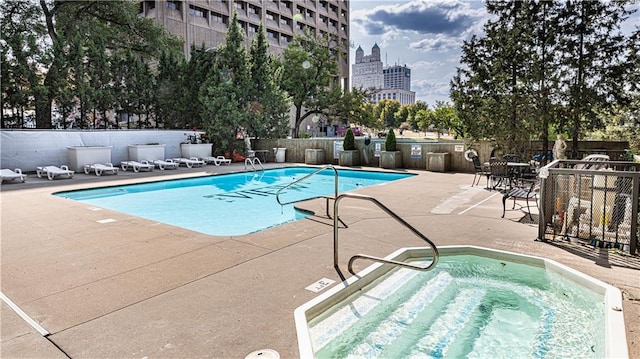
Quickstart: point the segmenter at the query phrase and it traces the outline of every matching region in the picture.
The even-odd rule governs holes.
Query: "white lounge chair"
[[[100,176],[105,172],[117,175],[119,169],[118,167],[114,167],[112,163],[106,163],[104,164],[98,163],[94,164],[84,166],[84,170],[85,174],[89,174],[92,172],[94,172],[96,176]]]
[[[175,162],[171,159],[168,159],[164,160],[154,160],[153,162],[160,170],[171,169],[176,169],[179,167],[179,163]]]
[[[206,157],[201,159],[207,163],[212,163],[217,166],[220,166],[218,165],[223,164],[230,165],[232,161],[231,159],[228,159],[223,156],[219,156],[215,157]]]
[[[13,181],[17,179],[18,179],[22,182],[25,182],[25,177],[27,176],[23,174],[20,168],[17,168],[13,170],[7,169],[1,169],[0,172],[0,183],[6,180],[10,180]]]
[[[128,171],[126,170],[131,169],[135,172],[138,172],[142,170],[147,171],[153,171],[154,167],[155,167],[154,164],[149,163],[146,159],[141,161],[122,161],[121,163],[121,167],[123,171]]]
[[[205,165],[205,161],[200,160],[196,157],[192,157],[188,159],[186,158],[174,158],[173,160],[174,162],[178,162],[180,164],[184,164],[186,167],[191,168],[194,166],[199,167]]]
[[[49,180],[53,180],[57,176],[67,176],[67,178],[72,178],[75,172],[73,170],[69,170],[68,166],[64,165],[59,166],[61,167],[53,166],[44,166],[36,168],[36,173],[38,177],[46,176]]]

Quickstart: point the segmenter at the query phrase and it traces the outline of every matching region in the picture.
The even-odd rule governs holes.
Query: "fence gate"
[[[613,248],[633,254],[639,251],[640,226],[638,220],[638,209],[640,202],[640,163],[609,161],[557,160],[541,169],[540,217],[538,239],[543,240],[557,238],[584,243],[601,248]]]

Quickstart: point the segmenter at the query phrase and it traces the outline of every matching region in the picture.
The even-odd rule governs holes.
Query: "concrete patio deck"
[[[45,338],[2,302],[0,358],[243,358],[249,353],[266,348],[276,350],[283,359],[299,357],[293,313],[295,308],[320,294],[304,289],[321,278],[340,279],[333,267],[333,237],[331,221],[323,217],[325,200],[304,202],[301,207],[315,211],[317,216],[249,235],[215,237],[108,210],[92,208],[82,203],[53,196],[57,191],[240,171],[245,168],[241,163],[227,166],[133,173],[124,171],[115,176],[76,175],[73,179],[45,180],[30,174],[26,183],[6,183],[1,186],[1,291],[50,333]],[[467,244],[550,258],[618,287],[623,293],[623,305],[630,357],[640,359],[640,258],[563,242],[536,242],[537,226],[520,222],[522,212],[509,212],[501,219],[501,196],[478,187],[470,187],[474,174],[407,171],[418,175],[411,178],[356,191],[374,196],[439,245]],[[342,202],[340,215],[350,228],[341,230],[340,263],[342,272],[348,274],[346,262],[356,252],[385,256],[401,247],[423,245],[420,241],[372,204],[346,199]],[[237,222],[238,226],[249,220],[240,213],[230,213],[225,220]],[[362,270],[371,263],[360,261],[355,265]],[[267,168],[281,165],[269,163]]]

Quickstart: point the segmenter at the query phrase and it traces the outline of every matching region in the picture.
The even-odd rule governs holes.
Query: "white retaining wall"
[[[25,171],[35,171],[37,166],[69,164],[67,146],[112,146],[111,159],[114,164],[118,165],[122,161],[128,160],[128,145],[154,143],[165,144],[165,158],[180,157],[180,143],[187,140],[186,134],[193,134],[193,131],[177,130],[128,130],[110,131],[36,130],[0,130],[0,167],[12,169],[19,168]]]

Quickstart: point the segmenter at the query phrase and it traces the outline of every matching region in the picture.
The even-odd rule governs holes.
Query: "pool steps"
[[[419,272],[404,268],[396,271],[362,295],[354,299],[351,305],[314,319],[310,324],[309,329],[313,346],[318,356],[322,358],[322,348],[333,345],[332,341],[339,340],[345,351],[339,354],[343,357],[385,357],[385,352],[394,352],[394,345],[407,347],[406,343],[396,343],[404,331],[419,331],[424,334],[414,336],[417,342],[409,346],[413,350],[405,355],[409,357],[440,357],[452,355],[449,351],[461,333],[478,332],[471,336],[479,339],[470,350],[476,353],[492,354],[492,347],[482,343],[482,336],[500,331],[502,340],[509,341],[522,336],[511,323],[518,320],[527,320],[526,316],[508,308],[493,308],[483,288],[470,288],[465,286],[470,279],[456,279],[446,272],[441,272],[429,279],[426,285],[411,285],[412,280],[420,281]],[[531,305],[539,308],[541,324],[537,323],[531,329],[527,339],[532,345],[513,355],[537,358],[544,358],[548,349],[545,345],[551,334],[554,312],[538,301],[523,287],[522,298],[526,297]],[[393,300],[397,298],[406,303],[390,314],[385,314],[385,309],[378,305],[384,300]],[[472,315],[479,310],[490,312],[483,315]],[[466,356],[467,352],[452,354],[456,356]],[[364,338],[357,333],[370,333]]]

